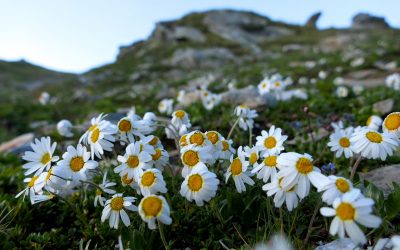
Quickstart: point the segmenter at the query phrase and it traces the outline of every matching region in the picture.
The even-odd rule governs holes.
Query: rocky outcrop
[[[388,195],[393,189],[393,183],[400,184],[400,165],[398,164],[399,165],[395,165],[378,168],[362,175],[365,179],[372,183],[380,189],[382,190],[385,195]]]
[[[383,17],[379,17],[375,16],[365,13],[360,13],[353,17],[352,22],[352,26],[351,24],[352,29],[375,29],[390,28],[390,27]]]
[[[177,26],[173,25],[169,22],[162,22],[157,24],[155,29],[150,38],[150,42],[171,42],[188,41],[201,43],[206,41],[205,35],[199,30],[193,27],[187,26]]]
[[[212,48],[200,49],[189,48],[185,49],[180,49],[176,50],[171,58],[166,63],[173,66],[178,66],[186,68],[201,67],[217,67],[225,63],[230,62],[234,62],[235,58],[234,54],[227,48]]]
[[[306,21],[305,26],[305,27],[313,29],[317,29],[317,22],[322,14],[321,12],[318,12],[316,13],[309,17],[310,18]]]

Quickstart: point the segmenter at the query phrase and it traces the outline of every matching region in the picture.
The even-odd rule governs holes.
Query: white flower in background
[[[85,147],[80,144],[78,144],[76,148],[72,146],[67,146],[67,151],[62,155],[63,159],[57,163],[60,168],[65,175],[61,177],[65,179],[72,179],[72,181],[76,183],[80,181],[80,180],[84,181],[88,179],[89,175],[89,171],[97,168],[99,163],[93,160],[90,160],[90,154]]]
[[[172,99],[164,99],[162,100],[161,100],[158,106],[158,109],[160,113],[169,115],[172,114],[173,110],[173,104],[174,100]]]
[[[269,93],[270,90],[269,85],[269,80],[266,78],[262,80],[258,85],[258,91],[260,95],[263,95]]]
[[[219,105],[222,99],[220,95],[218,94],[211,93],[207,96],[202,98],[202,103],[205,109],[210,110],[211,110],[215,107]]]
[[[358,96],[364,91],[364,87],[361,85],[356,85],[352,87],[352,90],[355,95]]]
[[[281,207],[285,201],[285,203],[288,210],[288,211],[292,211],[293,209],[297,207],[299,201],[298,194],[298,185],[294,185],[294,186],[288,189],[283,188],[281,184],[283,178],[279,178],[279,180],[276,176],[272,179],[271,183],[265,184],[262,188],[263,190],[267,192],[267,196],[272,197],[270,196],[274,196],[274,203],[275,207]]]
[[[326,71],[321,71],[318,73],[318,77],[323,80],[327,78],[328,74]]]
[[[344,81],[345,80],[341,77],[336,77],[333,82],[335,85],[343,85]]]
[[[189,115],[184,111],[182,110],[178,110],[172,113],[171,125],[168,125],[168,128],[164,129],[168,139],[173,139],[187,133],[188,129],[192,128],[191,127],[191,124],[189,119]]]
[[[132,204],[135,200],[137,198],[131,197],[125,197],[120,193],[112,195],[112,198],[106,201],[105,206],[102,212],[101,221],[103,222],[107,219],[109,219],[109,224],[110,228],[113,228],[118,229],[119,223],[120,218],[121,218],[123,223],[126,227],[130,225],[130,221],[129,217],[125,211],[124,209],[126,209],[130,211],[137,211],[137,207]]]
[[[51,142],[50,137],[43,137],[40,139],[35,139],[34,143],[31,143],[30,145],[33,151],[26,151],[21,159],[23,159],[30,162],[23,164],[23,169],[27,169],[24,175],[29,175],[33,173],[36,175],[40,174],[45,168],[46,170],[50,169],[52,162],[58,161],[59,157],[53,155],[56,148],[57,143],[55,141],[52,145]]]
[[[238,116],[239,122],[239,127],[246,131],[249,129],[252,129],[254,125],[254,117],[255,119],[258,115],[257,112],[244,105],[239,105],[241,106],[237,106],[234,111],[235,115]]]
[[[141,193],[144,197],[145,196],[152,194],[157,194],[158,192],[162,193],[166,193],[167,191],[166,184],[160,171],[160,170],[152,168],[145,171],[140,175],[138,183],[140,188]]]
[[[260,150],[261,148],[257,146],[249,147],[250,146],[245,146],[244,149],[244,154],[247,159],[248,159],[250,167],[251,166],[255,166],[253,165],[258,164]]]
[[[373,116],[370,116],[367,120],[366,124],[369,129],[376,130],[378,131],[381,126],[383,121],[382,118],[376,115],[371,115]]]
[[[322,207],[320,210],[321,214],[326,217],[335,217],[332,222],[329,231],[332,236],[338,234],[340,238],[344,238],[346,233],[354,242],[365,244],[367,241],[366,237],[357,224],[360,224],[369,228],[378,228],[382,222],[381,218],[371,214],[373,208],[374,202],[372,199],[364,197],[358,189],[355,189],[345,194],[341,197],[335,199],[333,203],[333,208],[327,207]]]
[[[177,97],[177,101],[182,104],[182,102],[183,104],[185,100],[186,92],[185,90],[180,90],[178,93]]]
[[[94,201],[94,206],[96,207],[98,203],[102,206],[104,206],[106,200],[107,199],[102,196],[104,192],[105,193],[110,194],[112,195],[116,193],[116,191],[109,188],[114,186],[117,184],[114,182],[109,182],[107,179],[107,172],[105,172],[103,176],[102,183],[98,186],[102,189],[96,189],[96,195]]]
[[[188,145],[181,149],[181,159],[182,163],[184,166],[182,170],[182,175],[184,178],[196,167],[201,166],[205,166],[205,162],[208,162],[210,158],[212,156],[208,150],[203,150],[200,148],[196,146],[192,145]]]
[[[339,86],[338,88],[337,86],[336,93],[335,91],[337,97],[342,98],[346,98],[348,96],[349,92],[348,88],[344,86]]]
[[[181,186],[180,193],[181,195],[191,202],[194,200],[198,206],[203,206],[205,201],[207,202],[216,195],[216,192],[218,188],[219,181],[216,175],[208,170],[205,166],[194,168],[191,173],[186,176]]]
[[[363,57],[359,57],[357,58],[356,58],[350,62],[350,66],[353,67],[358,67],[364,64],[365,60]]]
[[[146,169],[150,167],[149,163],[152,159],[151,155],[147,152],[141,149],[141,142],[130,143],[126,148],[125,156],[118,156],[117,159],[121,164],[117,166],[114,170],[115,173],[119,173],[120,176],[124,176],[126,173],[128,179],[134,178],[135,181],[138,182],[139,178],[143,171],[143,169]]]
[[[28,194],[29,197],[32,205],[33,203],[34,205],[34,200],[36,193],[35,188],[35,186],[37,190],[37,183],[36,182],[39,176],[34,176],[31,178],[25,178],[23,181],[28,184],[27,185],[25,189],[24,189],[15,196],[16,199],[22,195],[23,195],[23,201]],[[39,190],[38,189],[39,193],[41,193],[41,190]]]
[[[157,128],[157,116],[152,112],[146,112],[143,116],[143,117],[142,121],[139,121],[139,123],[138,130],[144,135],[148,135],[154,132]]]
[[[251,172],[253,174],[257,173],[257,177],[258,179],[262,179],[265,184],[269,179],[274,180],[275,177],[277,172],[277,161],[278,155],[267,153],[266,152],[263,156],[263,161],[260,163],[255,164],[254,167]]]
[[[385,82],[386,86],[395,90],[400,90],[400,75],[399,73],[395,73],[386,77]]]
[[[371,129],[365,127],[354,132],[350,140],[352,147],[353,152],[360,154],[364,157],[368,159],[377,159],[386,160],[387,156],[391,156],[399,145],[400,144],[399,139],[392,134],[388,133],[381,133]]]
[[[160,222],[166,225],[170,225],[172,222],[170,215],[170,209],[168,204],[164,197],[155,195],[144,196],[140,202],[139,207],[139,214],[144,222],[148,222],[148,228],[153,230],[156,229],[156,219],[160,224]]]
[[[254,181],[250,178],[250,174],[247,170],[249,165],[249,162],[245,160],[245,156],[241,145],[238,150],[238,156],[234,159],[232,154],[230,161],[230,165],[225,174],[225,178],[226,184],[231,176],[234,181],[236,189],[239,193],[246,191],[246,188],[245,183],[249,185],[254,185]]]
[[[272,237],[269,242],[263,243],[258,243],[254,248],[254,250],[293,250],[293,247],[284,235],[281,235],[277,234]]]
[[[261,136],[257,136],[256,138],[257,142],[256,141],[256,146],[260,147],[263,152],[261,154],[263,157],[263,154],[268,152],[270,154],[278,154],[284,149],[283,145],[284,141],[286,141],[288,137],[286,135],[282,135],[282,131],[281,128],[277,128],[276,129],[274,125],[272,125],[268,132],[264,130],[261,132]]]
[[[393,249],[391,250],[400,250],[400,236],[398,235],[394,235],[393,237],[392,235],[391,242],[393,246]]]
[[[232,155],[236,153],[236,151],[232,146],[233,141],[230,139],[231,140],[227,140],[223,138],[222,137],[221,142],[222,147],[217,158],[221,160],[228,160],[230,159]]]
[[[348,180],[342,177],[338,177],[333,175],[329,175],[331,176],[328,176],[330,183],[321,189],[321,191],[325,191],[324,192],[321,199],[329,205],[332,205],[333,201],[337,198],[341,198],[344,194],[349,192],[353,190],[353,186],[351,182]]]
[[[399,138],[400,138],[400,112],[392,112],[394,113],[390,113],[384,120],[382,126],[383,131],[387,133],[391,133],[395,135]]]
[[[108,121],[104,120],[105,115],[101,114],[97,117],[91,119],[91,125],[87,131],[83,134],[78,143],[84,142],[83,143],[90,146],[91,158],[94,159],[95,154],[99,159],[104,153],[104,151],[112,151],[113,146],[113,142],[115,141],[114,135],[118,130],[117,126],[113,125]]]
[[[337,130],[332,134],[330,136],[330,140],[327,145],[329,146],[331,151],[336,153],[336,157],[340,157],[344,154],[345,158],[349,158],[353,156],[353,152],[351,148],[351,144],[350,139],[352,135],[354,129],[351,127],[347,128],[349,129],[343,130],[344,129]]]
[[[45,105],[47,105],[49,103],[50,99],[50,94],[47,92],[42,92],[41,95],[40,95],[38,100],[40,104]]]
[[[63,119],[57,123],[57,130],[60,135],[68,138],[73,136],[72,129],[73,126],[71,122],[67,120]]]
[[[301,85],[306,85],[309,81],[307,77],[302,76],[302,78],[301,76],[298,80],[298,83]]]
[[[289,190],[297,184],[297,193],[300,199],[302,199],[308,195],[310,190],[310,182],[319,190],[324,187],[329,183],[329,179],[327,177],[320,173],[320,169],[314,166],[312,157],[308,154],[301,154],[293,152],[283,153],[278,157],[277,161],[277,165],[280,170],[277,174],[277,178],[279,179],[283,178],[279,184],[285,190]]]

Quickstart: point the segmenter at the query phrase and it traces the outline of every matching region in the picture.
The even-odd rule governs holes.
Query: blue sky
[[[353,15],[359,12],[368,12],[385,17],[389,24],[396,27],[400,27],[400,0],[337,0],[333,1],[317,0],[209,0],[149,0],[145,1],[127,0],[28,0],[22,1],[14,0],[0,0],[0,59],[7,60],[15,60],[24,59],[33,63],[52,69],[69,72],[83,72],[93,67],[114,61],[117,54],[119,46],[130,44],[134,41],[146,38],[152,31],[156,22],[179,18],[190,12],[225,8],[254,11],[273,19],[293,23],[303,23],[313,13],[320,10],[324,13],[319,22],[319,28],[349,26]]]

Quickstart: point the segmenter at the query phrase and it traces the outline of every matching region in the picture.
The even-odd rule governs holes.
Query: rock
[[[324,245],[319,246],[314,250],[338,250],[336,249],[345,250],[361,249],[357,247],[357,243],[356,245],[352,240],[348,238],[343,238],[345,239],[339,239],[331,242]]]
[[[157,24],[155,29],[150,38],[150,41],[159,43],[170,42],[188,41],[201,43],[206,41],[206,38],[203,33],[199,30],[193,27],[187,26],[175,26],[173,22],[162,22]]]
[[[392,111],[394,106],[394,100],[391,98],[373,104],[373,111],[377,112],[379,114],[383,115],[388,113]]]
[[[382,190],[386,197],[393,189],[393,187],[392,183],[394,182],[398,184],[400,184],[400,164],[396,164],[398,165],[394,165],[378,168],[366,173],[360,173],[361,176]]]
[[[343,85],[349,86],[350,87],[358,85],[360,86],[367,87],[373,87],[380,86],[384,85],[385,79],[386,76],[381,72],[377,70],[372,69],[368,69],[366,70],[362,70],[351,72],[345,76],[343,78]]]
[[[34,134],[32,133],[28,133],[19,136],[7,142],[0,144],[0,152],[7,152],[20,153],[30,149],[30,144],[33,140],[34,138]]]
[[[387,23],[383,17],[372,16],[372,15],[365,13],[360,13],[353,17],[352,22],[351,28],[354,29],[375,29],[390,28],[390,27]]]
[[[239,105],[243,104],[249,106],[253,108],[257,106],[265,105],[267,102],[266,98],[263,97],[259,95],[257,88],[254,86],[249,86],[244,88],[240,89],[233,88],[228,91],[221,94],[222,101],[226,103],[230,103],[234,105]]]
[[[337,34],[337,35],[325,38],[320,41],[320,45],[319,46],[322,52],[327,53],[329,53],[337,51],[342,49],[351,43],[353,39],[353,36],[348,34]]]
[[[176,50],[172,57],[167,63],[168,64],[174,66],[180,66],[185,68],[202,67],[209,67],[211,68],[220,66],[226,63],[231,63],[235,60],[235,56],[229,49],[225,48],[210,48],[202,49],[186,48],[184,49],[180,49]]]
[[[386,62],[380,61],[376,61],[373,65],[379,69],[388,71],[392,71],[396,69],[397,67],[397,63],[396,61]]]
[[[314,14],[310,17],[309,18],[306,22],[305,25],[305,27],[313,29],[317,29],[317,22],[322,14],[321,12],[318,12]]]

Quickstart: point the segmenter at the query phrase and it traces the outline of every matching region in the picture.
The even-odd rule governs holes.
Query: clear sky
[[[323,15],[319,22],[319,28],[349,26],[353,15],[362,11],[385,17],[389,24],[396,27],[400,27],[400,0],[273,0],[150,0],[144,1],[128,0],[0,0],[0,59],[7,60],[15,60],[24,59],[28,61],[51,69],[69,72],[83,72],[93,67],[114,61],[117,54],[119,46],[130,44],[134,41],[147,38],[153,29],[156,22],[179,18],[190,12],[225,8],[254,11],[273,19],[297,24],[304,23],[309,16],[317,11],[322,11]]]

